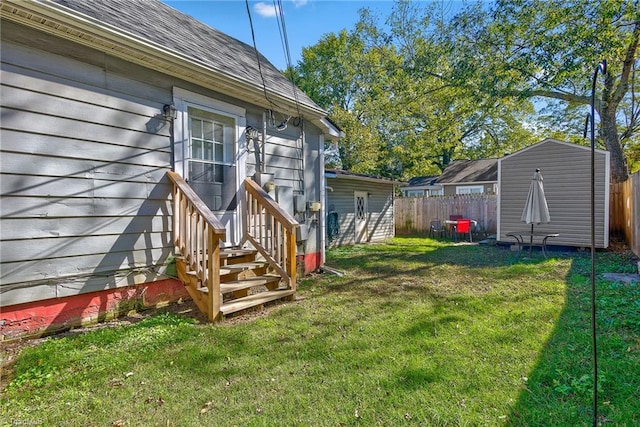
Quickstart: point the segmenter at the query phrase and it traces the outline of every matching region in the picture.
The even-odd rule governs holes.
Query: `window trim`
[[[482,194],[484,194],[484,185],[466,185],[462,186],[456,186],[456,195]],[[479,190],[477,189],[481,190],[478,192],[472,190]],[[460,190],[469,190],[467,191],[462,191]]]

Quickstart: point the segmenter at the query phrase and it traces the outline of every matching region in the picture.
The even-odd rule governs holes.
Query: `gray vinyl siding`
[[[39,34],[3,22],[2,45],[1,153],[0,206],[2,237],[0,244],[0,303],[4,306],[43,299],[61,297],[155,280],[161,277],[173,248],[171,233],[171,186],[164,175],[172,163],[170,127],[159,115],[163,104],[171,99],[170,81],[163,87],[150,83],[161,79],[141,76],[136,66],[126,71],[126,64],[60,40],[43,39]],[[102,67],[36,49],[33,45],[51,45],[57,43],[59,49],[94,62],[102,59]],[[10,42],[11,38],[35,40],[30,46]],[[140,76],[139,80],[130,79],[129,74]]]
[[[0,241],[0,304],[4,306],[125,286],[161,279],[173,252],[171,187],[165,172],[173,168],[172,128],[161,116],[162,106],[172,101],[174,86],[244,108],[248,125],[262,130],[262,108],[209,89],[138,66],[77,44],[2,20],[2,31],[0,161],[0,207],[2,235]],[[310,200],[318,200],[321,180],[317,163],[307,163],[307,159],[317,159],[321,130],[305,122],[304,133],[291,122],[283,133],[269,128],[265,154],[267,172],[274,173],[278,185],[293,187],[294,194],[304,194]],[[320,237],[317,228],[307,242],[305,251],[320,252]],[[255,157],[250,153],[246,169],[247,177],[255,173]]]
[[[265,162],[263,173],[272,174],[277,187],[291,187],[293,196],[302,196],[307,201],[320,201],[320,186],[322,182],[320,178],[319,148],[322,135],[319,129],[312,125],[305,123],[295,127],[291,118],[286,130],[280,132],[267,126],[267,138],[263,149]],[[308,212],[295,214],[291,212],[299,223],[308,230],[308,238],[303,242],[299,242],[299,253],[305,254],[309,253],[320,252],[321,238],[317,218],[320,213],[313,214]],[[247,159],[247,173],[250,177],[257,169],[257,162],[253,152]],[[247,114],[247,120],[253,122],[254,127],[262,129],[258,120],[262,120],[261,116]]]
[[[336,177],[327,179],[327,185],[333,189],[327,192],[327,213],[333,210],[338,213],[339,231],[338,237],[331,242],[327,242],[330,247],[355,244],[355,210],[354,191],[361,191],[370,193],[368,200],[367,233],[369,242],[379,242],[395,237],[393,202],[394,185],[390,183],[362,181],[357,179]]]
[[[591,152],[589,148],[553,140],[547,140],[503,158],[499,162],[500,185],[499,196],[499,241],[513,242],[513,239],[504,235],[510,231],[527,229],[531,227],[520,220],[531,180],[536,168],[540,168],[544,179],[543,184],[552,222],[548,224],[533,225],[535,229],[543,230],[561,234],[558,238],[551,239],[548,243],[552,245],[587,247],[591,245]],[[603,248],[608,246],[608,211],[609,207],[608,152],[596,149],[595,162],[595,201],[595,211],[596,247]]]

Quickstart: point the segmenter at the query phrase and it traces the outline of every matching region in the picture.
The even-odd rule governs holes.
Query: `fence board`
[[[446,220],[451,215],[460,215],[477,221],[477,231],[481,233],[494,234],[497,229],[497,195],[459,195],[455,196],[435,197],[422,197],[400,198],[395,199],[395,213],[396,235],[428,234],[431,220],[436,219]]]
[[[640,256],[640,171],[630,176],[626,182],[611,184],[610,197],[610,232],[624,237],[624,239],[635,254]]]

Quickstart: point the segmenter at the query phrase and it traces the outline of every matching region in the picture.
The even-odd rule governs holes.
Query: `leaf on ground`
[[[212,405],[213,405],[213,401],[208,401],[210,402],[206,402],[202,407],[200,411],[200,414],[204,414],[209,411]]]

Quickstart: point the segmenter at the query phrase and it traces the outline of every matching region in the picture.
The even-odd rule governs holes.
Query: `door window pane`
[[[362,197],[357,197],[356,200],[356,217],[358,220],[362,220],[366,218],[364,206],[364,198]]]
[[[213,139],[213,131],[214,123],[210,121],[206,120],[202,120],[203,126],[203,139],[204,139],[208,141],[212,141]]]
[[[223,142],[223,124],[219,123],[216,123],[215,126],[215,141],[221,143]]]
[[[202,146],[202,142],[199,140],[192,140],[192,145],[191,143],[192,149],[192,157],[195,159],[203,159],[204,157]]]
[[[201,139],[202,137],[202,127],[201,120],[195,118],[191,118],[191,134],[192,138],[196,138]]]
[[[203,155],[202,159],[205,160],[212,160],[214,159],[213,154],[213,150],[214,148],[212,143],[207,141],[203,142],[204,149],[203,151]]]

